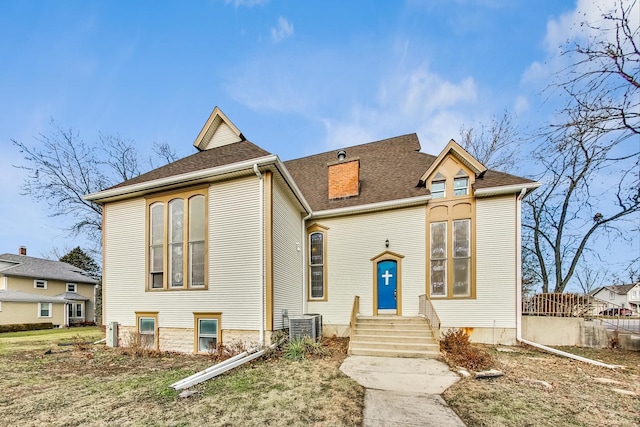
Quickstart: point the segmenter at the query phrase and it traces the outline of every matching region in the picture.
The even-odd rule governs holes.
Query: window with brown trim
[[[170,193],[147,198],[148,237],[147,288],[151,290],[159,289],[203,289],[207,288],[206,272],[207,224],[206,218],[207,194],[206,187],[177,193]]]
[[[216,351],[221,341],[221,313],[194,313],[194,353],[208,353],[210,354]]]
[[[308,236],[308,275],[309,279],[308,288],[308,300],[327,300],[327,264],[326,260],[327,254],[327,228],[316,224],[307,228]]]
[[[158,350],[158,312],[136,312],[136,325],[138,336],[140,341],[140,345],[144,348]]]
[[[430,297],[438,297],[467,298],[473,295],[472,273],[471,219],[456,219],[434,222],[430,223],[429,253]]]

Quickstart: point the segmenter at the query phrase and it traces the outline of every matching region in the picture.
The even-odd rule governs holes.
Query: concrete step
[[[390,336],[398,335],[402,336],[425,337],[432,337],[432,331],[428,328],[414,328],[410,329],[400,328],[385,328],[381,327],[377,328],[373,327],[360,327],[356,324],[355,333],[358,334],[360,333],[369,335]]]
[[[373,356],[378,357],[386,357],[409,358],[441,359],[441,355],[439,351],[428,351],[406,350],[370,349],[372,348],[359,348],[357,349],[350,349],[349,353],[352,355]]]
[[[356,331],[351,341],[363,342],[361,341],[377,342],[400,343],[413,343],[432,344],[436,344],[436,342],[430,334],[428,335],[394,335],[367,334],[362,331]]]
[[[425,318],[421,317],[408,317],[386,316],[358,316],[355,322],[362,323],[372,323],[376,324],[381,323],[406,324],[421,325],[429,323]]]
[[[438,351],[439,347],[436,343],[397,343],[374,341],[354,341],[350,343],[352,349],[360,349],[364,348],[369,349],[395,350],[418,351]]]
[[[433,338],[429,323],[424,317],[401,317],[388,315],[371,317],[359,316],[356,320],[355,329],[349,345],[349,354],[385,357],[428,358],[440,358],[439,346]]]

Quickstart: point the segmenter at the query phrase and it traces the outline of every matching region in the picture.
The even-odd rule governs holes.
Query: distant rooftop
[[[72,265],[67,263],[20,255],[6,253],[0,255],[0,275],[49,280],[57,280],[76,283],[86,283],[97,284],[98,280],[94,279],[86,272]]]

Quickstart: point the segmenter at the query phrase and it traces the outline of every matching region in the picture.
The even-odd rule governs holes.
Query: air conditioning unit
[[[289,336],[290,340],[299,339],[306,337],[316,340],[320,338],[321,334],[321,317],[318,315],[305,315],[301,316],[291,317],[289,320]]]

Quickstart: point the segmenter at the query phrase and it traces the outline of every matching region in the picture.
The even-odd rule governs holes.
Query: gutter
[[[176,390],[184,389],[208,380],[213,378],[234,368],[259,357],[265,353],[265,349],[255,352],[255,349],[253,350],[246,351],[238,355],[219,363],[170,385],[170,386]],[[277,343],[270,346],[269,349],[274,349],[278,345]]]
[[[220,166],[172,176],[116,188],[109,189],[83,196],[84,200],[100,203],[108,200],[105,199],[125,197],[136,193],[158,189],[174,184],[184,184],[187,182],[201,180],[219,175],[236,172],[253,168],[254,165],[264,166],[277,163],[278,159],[276,155],[269,155],[257,159],[253,159],[228,165]]]
[[[260,284],[260,321],[259,344],[261,348],[264,344],[265,316],[265,276],[264,267],[265,239],[264,232],[265,228],[264,223],[264,181],[263,176],[259,170],[257,162],[253,166],[253,170],[260,182],[259,201],[259,218],[260,230],[259,234],[261,239],[260,244],[260,277],[261,275]]]
[[[310,218],[327,218],[337,216],[348,215],[360,213],[378,211],[401,207],[409,207],[424,204],[432,199],[432,195],[425,195],[416,197],[372,203],[364,205],[351,206],[347,207],[317,211],[310,214]]]
[[[531,346],[550,353],[580,361],[602,367],[613,369],[621,366],[608,364],[566,352],[531,341],[522,338],[522,285],[518,282],[516,296],[516,340],[521,343]],[[527,188],[523,187],[520,192],[517,198],[516,209],[516,221],[517,225],[516,230],[516,275],[516,280],[521,282],[522,272],[522,254],[521,219],[522,215],[521,210],[521,203],[527,192]]]
[[[474,190],[474,195],[477,197],[485,197],[518,193],[522,194],[523,190],[527,194],[527,190],[533,190],[541,186],[543,184],[540,182],[534,182],[530,183],[522,184],[503,186],[497,187],[483,188]],[[519,195],[520,201],[521,199]]]
[[[307,248],[306,243],[306,221],[312,217],[314,213],[309,213],[306,217],[302,218],[301,223],[301,232],[302,242],[301,246],[302,250],[302,270],[303,274],[302,283],[302,309],[301,314],[304,314],[307,310],[307,290],[308,282],[307,267],[306,260],[307,262],[306,253]]]

